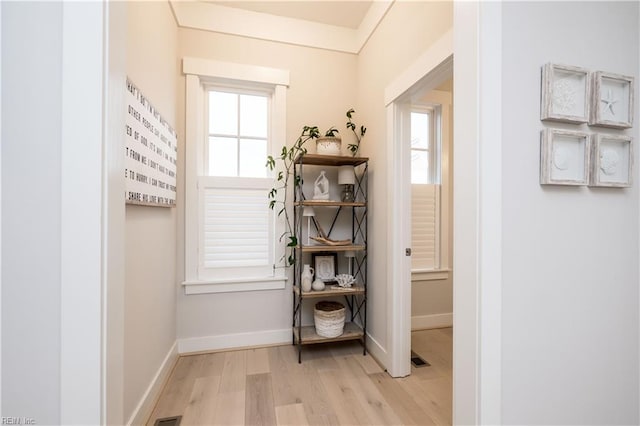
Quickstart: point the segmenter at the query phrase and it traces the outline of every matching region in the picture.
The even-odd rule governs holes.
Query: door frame
[[[423,90],[436,80],[438,68],[455,55],[454,79],[453,190],[453,267],[454,330],[453,336],[453,424],[500,424],[502,404],[501,334],[502,320],[502,227],[501,222],[502,198],[501,80],[502,2],[456,2],[453,6],[454,24],[452,29],[423,53],[413,65],[387,87],[385,94],[388,148],[387,171],[389,193],[388,206],[388,261],[387,342],[388,353],[387,370],[394,378],[410,375],[410,335],[411,301],[409,260],[403,250],[410,245],[408,198],[411,192],[403,184],[406,161],[401,141],[401,125],[396,123],[405,96],[410,96],[412,89]]]
[[[388,203],[388,233],[387,238],[389,242],[387,280],[388,284],[388,306],[389,317],[387,333],[389,337],[387,370],[392,377],[403,377],[410,374],[411,320],[411,258],[405,254],[405,250],[411,247],[411,197],[410,174],[410,146],[405,143],[409,129],[408,114],[411,103],[449,78],[453,75],[453,31],[449,31],[420,56],[417,61],[385,89],[385,102],[387,113],[387,140],[392,141],[387,148],[389,198]]]

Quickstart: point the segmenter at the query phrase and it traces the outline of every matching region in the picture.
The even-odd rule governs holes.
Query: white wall
[[[62,3],[12,3],[2,2],[2,11],[2,248],[2,416],[30,416],[42,424],[60,424],[61,380],[60,374],[61,328],[60,322],[61,274],[60,248],[61,244],[61,188],[61,136],[62,128],[60,104],[62,95]]]
[[[637,2],[618,3],[608,2],[506,2],[502,9],[502,162],[495,167],[502,167],[502,265],[502,422],[508,424],[638,424],[638,256],[638,168],[634,169],[634,186],[628,189],[600,189],[539,186],[539,132],[546,127],[554,127],[631,134],[637,147],[639,121],[636,107],[633,129],[626,131],[604,130],[593,127],[544,123],[540,122],[540,68],[545,62],[561,63],[635,76],[637,83],[639,75],[639,8]]]
[[[177,212],[175,208],[167,208],[127,205],[125,223],[125,283],[124,298],[125,302],[124,325],[124,420],[129,419],[144,396],[166,358],[170,354],[176,339],[176,239]],[[179,63],[177,57],[177,27],[168,2],[127,2],[127,75],[168,122],[175,127],[178,115],[176,81]]]
[[[179,33],[179,57],[193,57],[290,70],[290,86],[287,90],[286,140],[274,142],[276,147],[295,142],[304,125],[317,125],[323,130],[335,125],[344,134],[346,120],[345,113],[355,102],[356,55],[336,52],[203,31],[180,28]],[[186,296],[181,288],[178,295],[178,337],[181,342],[181,350],[189,351],[209,348],[289,342],[291,338],[291,281],[281,290],[208,294]],[[178,281],[184,280],[184,223],[182,213],[184,206],[184,117],[180,116],[177,127],[179,143],[178,208],[180,212],[178,252]],[[184,76],[179,76],[179,108],[183,111],[185,82]],[[316,148],[309,145],[311,152]]]
[[[104,10],[100,5],[87,3],[3,3],[3,33],[2,128],[3,192],[2,214],[3,244],[3,305],[3,419],[12,422],[48,424],[96,424],[100,422],[103,385],[102,308],[103,279],[109,274],[104,270],[102,214],[104,94]]]

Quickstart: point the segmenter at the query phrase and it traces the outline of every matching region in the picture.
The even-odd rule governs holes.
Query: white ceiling
[[[248,1],[244,0],[169,0],[178,26],[246,37],[351,53],[358,53],[396,0],[257,0]]]
[[[216,1],[211,0],[207,2],[223,6],[236,8],[274,15],[321,23],[354,29],[358,28],[373,2],[369,0],[343,1],[327,0],[297,0],[281,1],[273,0],[251,1],[240,0]]]

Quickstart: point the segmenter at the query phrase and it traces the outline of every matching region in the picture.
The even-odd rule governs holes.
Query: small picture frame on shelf
[[[589,100],[591,88],[590,74],[588,70],[580,67],[548,63],[543,66],[542,73],[541,120],[546,120],[570,123],[586,123],[589,119]]]
[[[590,186],[601,187],[630,187],[632,183],[632,168],[633,164],[632,145],[632,138],[626,135],[594,134],[592,137],[591,147],[592,167],[591,173]]]
[[[589,181],[589,133],[557,129],[545,129],[541,133],[540,176],[540,184],[545,185],[587,185]]]
[[[315,272],[315,278],[319,279],[325,282],[330,282],[335,281],[335,277],[337,268],[337,253],[312,253],[312,262]]]
[[[613,128],[631,128],[633,123],[634,81],[633,77],[598,71],[593,74],[593,92],[591,110],[590,125]]]

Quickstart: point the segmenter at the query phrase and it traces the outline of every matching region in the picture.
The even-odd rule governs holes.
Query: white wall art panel
[[[167,122],[133,83],[127,78],[126,97],[127,112],[125,123],[125,195],[126,203],[143,205],[167,207],[174,207],[176,200],[176,181],[177,135],[172,126]]]

